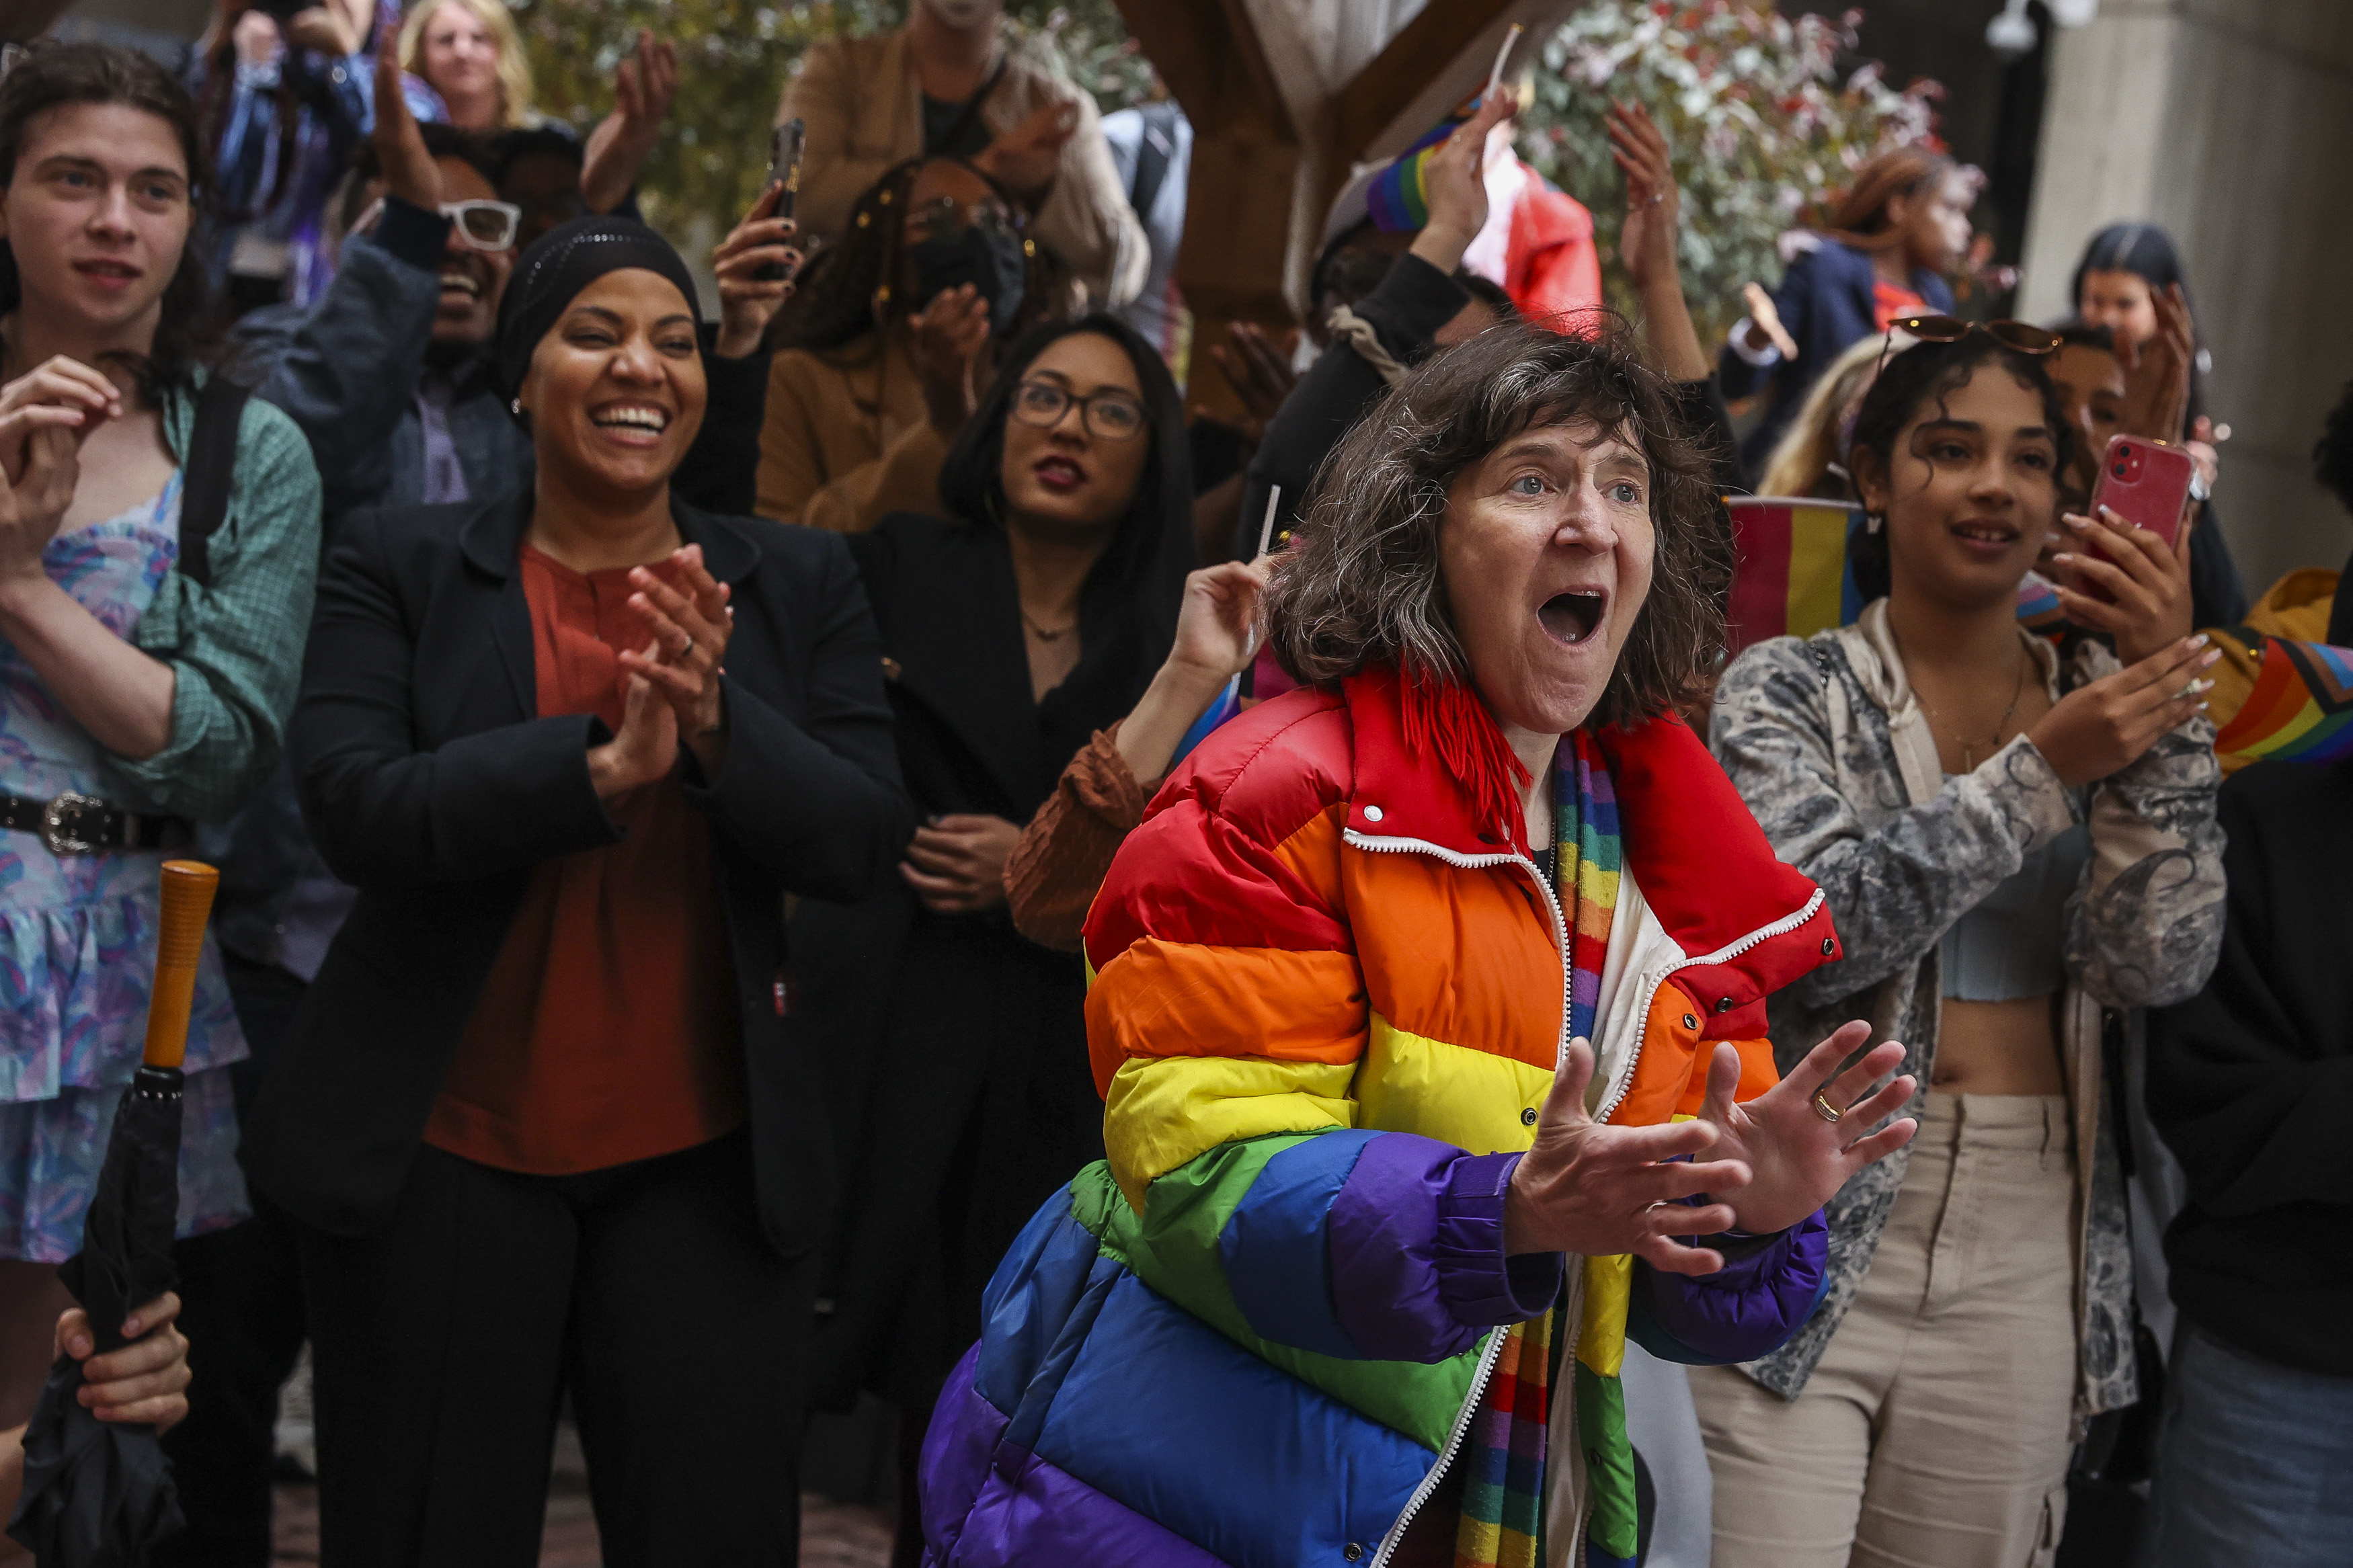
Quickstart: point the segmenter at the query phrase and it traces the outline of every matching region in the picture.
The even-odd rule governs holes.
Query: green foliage
[[[1623,216],[1623,180],[1611,157],[1605,120],[1611,97],[1644,104],[1671,142],[1682,199],[1680,258],[1688,300],[1704,342],[1715,342],[1745,311],[1738,289],[1752,279],[1770,285],[1780,276],[1777,237],[1812,215],[1871,157],[1891,147],[1932,139],[1937,85],[1922,81],[1898,92],[1870,64],[1841,82],[1835,61],[1853,47],[1861,15],[1787,16],[1725,0],[1677,5],[1659,0],[1598,0],[1567,21],[1544,46],[1533,107],[1520,119],[1523,157],[1592,209],[1604,259],[1612,254]],[[1631,311],[1620,273],[1608,268],[1613,305]]]
[[[611,107],[613,73],[643,26],[673,42],[680,54],[681,85],[666,133],[640,177],[640,203],[649,221],[682,244],[706,221],[713,237],[724,234],[756,196],[765,171],[771,125],[785,85],[809,43],[835,34],[865,34],[900,26],[906,13],[902,0],[818,0],[814,3],[761,4],[754,0],[509,0],[535,72],[539,110],[573,124],[584,136]],[[1058,5],[1016,0],[1008,8],[1020,29],[1060,53],[1071,76],[1108,110],[1148,96],[1150,67],[1136,49],[1111,0],[1082,0]]]

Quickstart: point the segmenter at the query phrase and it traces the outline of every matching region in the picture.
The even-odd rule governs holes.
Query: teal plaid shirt
[[[287,414],[256,397],[245,403],[227,516],[208,542],[212,584],[202,588],[174,570],[131,632],[133,645],[172,667],[175,679],[170,740],[162,751],[137,762],[109,753],[110,802],[135,810],[216,822],[232,815],[277,766],[298,687],[321,551],[322,483],[306,438]],[[167,393],[163,409],[164,442],[175,459],[185,462],[193,426],[195,386]]]

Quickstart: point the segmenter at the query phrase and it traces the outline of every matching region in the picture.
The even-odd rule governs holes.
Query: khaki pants
[[[2044,1568],[2052,1559],[2063,1518],[2077,1355],[2074,1302],[2074,1185],[2068,1108],[2063,1097],[1931,1096],[1890,1221],[1855,1300],[1799,1398],[1787,1402],[1732,1367],[1694,1368],[1690,1379],[1714,1479],[1714,1568]]]

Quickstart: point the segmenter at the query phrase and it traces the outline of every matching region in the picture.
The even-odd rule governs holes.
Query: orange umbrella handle
[[[208,914],[218,880],[218,870],[208,865],[190,860],[171,860],[162,866],[161,923],[143,1058],[146,1066],[176,1068],[182,1065],[191,1012],[196,968]]]

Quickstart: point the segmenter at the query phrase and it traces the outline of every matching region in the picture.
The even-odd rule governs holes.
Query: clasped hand
[[[681,740],[694,752],[706,777],[717,773],[724,755],[723,654],[733,627],[729,586],[714,580],[704,566],[700,546],[689,544],[669,557],[680,579],[675,586],[646,567],[632,568],[630,607],[647,623],[651,637],[643,649],[622,649],[617,658],[627,677],[623,722],[612,741],[589,752],[592,783],[600,797],[607,800],[667,776],[676,764]]]
[[[1741,1065],[1736,1047],[1719,1043],[1710,1062],[1707,1099],[1696,1120],[1643,1127],[1620,1127],[1595,1121],[1584,1103],[1594,1068],[1594,1053],[1586,1040],[1573,1040],[1541,1113],[1534,1145],[1514,1172],[1504,1215],[1506,1253],[1571,1252],[1588,1256],[1634,1255],[1667,1272],[1702,1276],[1723,1268],[1722,1254],[1674,1239],[1735,1229],[1762,1235],[1788,1228],[1821,1206],[1854,1172],[1905,1145],[1917,1124],[1906,1117],[1864,1137],[1857,1134],[1907,1103],[1915,1081],[1905,1074],[1871,1093],[1871,1083],[1902,1061],[1904,1047],[1885,1042],[1841,1074],[1838,1066],[1868,1038],[1868,1026],[1855,1021],[1832,1033],[1772,1089],[1746,1102],[1735,1101]],[[1811,1101],[1818,1091],[1842,1111],[1837,1122],[1821,1116]],[[1712,1200],[1695,1206],[1679,1201],[1697,1195]]]

